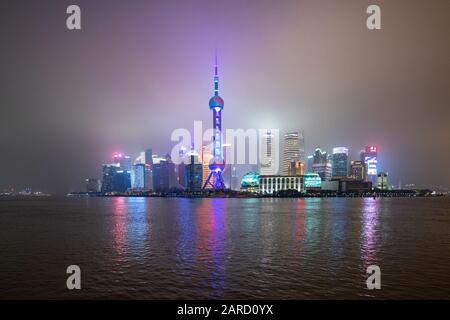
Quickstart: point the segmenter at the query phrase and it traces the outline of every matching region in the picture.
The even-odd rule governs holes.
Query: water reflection
[[[124,202],[125,202],[123,197],[116,197],[112,199],[113,219],[114,226],[112,231],[114,242],[113,246],[116,253],[118,257],[122,257],[124,249],[125,226],[126,220],[126,212],[127,208],[125,207]]]
[[[207,286],[212,288],[211,297],[219,297],[222,295],[225,279],[225,273],[224,248],[226,241],[225,233],[224,212],[228,209],[225,207],[227,203],[221,199],[202,199],[200,204],[196,210],[198,232],[197,235],[197,242],[198,256],[204,270],[207,274],[208,281]]]
[[[147,203],[145,198],[134,198],[116,197],[112,199],[113,222],[114,224],[112,233],[114,241],[114,249],[118,257],[122,259],[128,248],[133,257],[141,257],[143,256],[141,252],[145,247],[149,225],[147,217]]]
[[[144,250],[147,239],[149,227],[149,217],[151,213],[147,208],[147,198],[128,197],[130,198],[125,198],[125,205],[128,207],[126,221],[127,221],[126,232],[126,243],[127,247],[131,248],[134,257],[142,257],[141,250]]]
[[[364,198],[362,205],[362,215],[361,246],[361,259],[365,269],[369,265],[375,264],[377,256],[377,242],[379,237],[378,235],[379,213],[380,207],[379,203],[380,200],[369,198]]]
[[[305,233],[305,201],[302,199],[298,199],[295,204],[296,210],[295,218],[295,222],[293,225],[293,234],[294,238],[301,248],[303,247],[303,241]]]
[[[326,244],[328,249],[329,261],[329,269],[331,274],[336,275],[344,263],[342,258],[345,254],[344,250],[347,244],[345,242],[345,234],[348,228],[348,216],[347,218],[348,203],[347,199],[326,199],[332,205],[328,205],[330,211],[325,213],[329,215],[328,225],[329,240]]]
[[[305,244],[305,250],[314,250],[319,243],[318,237],[321,235],[320,229],[322,201],[318,198],[309,198],[304,200],[305,202],[305,236],[304,240]]]
[[[176,254],[176,262],[182,275],[191,274],[196,254],[195,243],[195,237],[197,222],[197,216],[192,212],[197,202],[197,199],[185,199],[181,198],[178,202],[176,218],[177,220],[177,231]]]

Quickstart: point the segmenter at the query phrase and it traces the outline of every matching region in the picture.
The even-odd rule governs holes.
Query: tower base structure
[[[206,189],[209,185],[213,190],[225,190],[225,185],[222,173],[225,165],[223,164],[212,163],[211,165],[210,163],[210,169],[211,171],[202,189]]]

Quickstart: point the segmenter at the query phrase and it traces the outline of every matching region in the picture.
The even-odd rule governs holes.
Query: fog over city
[[[222,118],[224,128],[278,128],[283,132],[303,130],[308,156],[318,146],[331,153],[334,146],[349,147],[350,159],[359,160],[359,151],[367,145],[378,145],[379,169],[388,172],[391,183],[449,186],[450,176],[450,104],[450,45],[448,40],[450,1],[434,0],[431,7],[424,1],[409,0],[385,1],[348,0],[344,1],[309,0],[147,1],[76,0],[82,11],[82,31],[69,31],[66,27],[68,1],[18,1],[8,2],[8,10],[1,10],[0,31],[5,48],[0,52],[2,64],[0,75],[0,143],[2,147],[0,189],[29,187],[57,194],[84,189],[84,178],[101,176],[101,164],[110,162],[116,150],[135,157],[147,147],[164,156],[176,144],[170,141],[171,132],[179,127],[193,131],[194,120],[202,120],[205,127],[212,122],[207,100],[213,95],[213,69],[215,49],[219,56],[220,92],[225,102]],[[372,2],[382,8],[382,30],[371,31],[366,28],[366,8]]]

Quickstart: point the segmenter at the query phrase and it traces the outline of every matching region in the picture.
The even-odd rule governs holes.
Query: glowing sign
[[[246,174],[245,174],[242,179],[241,182],[241,187],[245,188],[248,187],[254,187],[259,185],[259,173],[255,172],[250,172]]]
[[[375,146],[370,146],[370,152],[377,152],[377,147]]]
[[[321,186],[321,179],[319,175],[317,174],[306,174],[304,177],[304,182],[305,188],[320,188]]]
[[[365,162],[367,166],[367,171],[368,175],[377,175],[377,157],[375,156],[366,156],[365,158]]]

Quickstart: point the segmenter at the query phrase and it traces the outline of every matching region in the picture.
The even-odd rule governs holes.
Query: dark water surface
[[[43,198],[39,199],[5,199],[0,201],[0,298],[87,298],[196,299],[219,298],[227,299],[256,298],[283,299],[340,298],[439,298],[450,299],[450,198],[318,199],[201,199],[155,198]],[[72,264],[80,265],[82,272],[82,290],[70,291],[66,289],[66,267]],[[382,289],[377,291],[366,290],[366,267],[373,264],[380,265]]]

